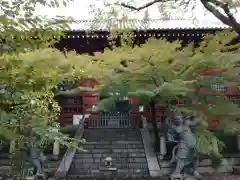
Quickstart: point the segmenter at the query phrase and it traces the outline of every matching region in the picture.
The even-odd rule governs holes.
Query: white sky
[[[75,1],[68,4],[67,7],[60,7],[56,9],[40,6],[39,5],[36,9],[36,13],[41,15],[45,15],[51,18],[57,15],[64,16],[70,16],[77,20],[90,20],[94,18],[93,14],[90,13],[90,5],[93,4],[102,9],[104,9],[104,6],[102,2],[97,2],[97,0],[75,0]],[[183,17],[187,19],[192,20],[195,18],[200,24],[204,23],[205,24],[212,24],[210,23],[217,24],[221,24],[219,20],[214,17],[211,13],[206,13],[206,11],[203,6],[199,0],[197,0],[196,7],[193,11],[189,10],[187,14],[183,14],[181,9],[175,10],[172,13],[173,18],[176,18]],[[150,14],[150,18],[153,19],[159,19],[161,16],[156,5],[149,8],[148,9]],[[134,12],[128,13],[129,18],[135,18],[140,19],[144,16],[144,11],[136,12],[135,10]],[[138,5],[144,4],[147,0],[136,0]],[[235,16],[240,18],[240,11],[239,9]],[[106,0],[110,2],[114,0]]]

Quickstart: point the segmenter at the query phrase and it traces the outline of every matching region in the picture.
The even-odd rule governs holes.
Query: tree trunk
[[[157,125],[156,118],[156,112],[155,105],[156,103],[152,100],[150,103],[151,113],[152,117],[151,121],[153,126],[154,136],[155,137],[154,148],[156,152],[160,152],[160,139]]]

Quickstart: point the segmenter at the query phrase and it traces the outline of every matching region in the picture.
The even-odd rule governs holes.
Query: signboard
[[[144,107],[145,106],[141,105],[139,107],[139,112],[144,112]]]
[[[227,91],[228,88],[226,83],[222,75],[220,74],[213,74],[209,75],[204,75],[202,81],[203,79],[202,83],[203,87],[202,86],[201,91],[205,91],[212,92],[210,91],[215,92],[223,92]]]
[[[80,121],[83,119],[83,115],[81,114],[76,114],[78,115],[73,115],[73,125],[79,125]]]

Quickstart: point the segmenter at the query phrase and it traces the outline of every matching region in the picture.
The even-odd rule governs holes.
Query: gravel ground
[[[67,180],[169,180],[169,177],[158,177],[150,178],[152,177],[140,178],[111,178],[103,177],[99,178],[95,177],[96,178],[67,178]],[[203,179],[201,180],[240,180],[240,175],[236,175],[224,173],[215,173],[213,174],[201,174],[203,175]],[[194,180],[196,179],[190,178],[185,178],[185,180]]]
[[[203,179],[201,180],[240,180],[240,175],[236,175],[227,173],[215,173],[213,174],[201,174],[203,175]],[[76,180],[169,180],[169,177],[163,177],[153,178],[147,177],[149,178],[79,178],[73,179]],[[11,180],[11,178],[9,179],[9,177],[2,177],[0,180],[7,180]],[[196,179],[189,178],[185,178],[185,180],[194,180]],[[55,178],[49,178],[49,180],[53,180]],[[71,179],[68,180],[73,180]]]
[[[204,179],[209,180],[240,180],[240,175],[238,175],[227,173],[215,173],[211,174],[203,174]]]

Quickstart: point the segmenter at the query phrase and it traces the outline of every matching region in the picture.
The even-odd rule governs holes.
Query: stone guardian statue
[[[172,159],[170,160],[170,164],[176,161],[176,166],[174,171],[170,176],[171,180],[179,180],[183,179],[184,175],[184,171],[188,170],[188,174],[194,178],[197,179],[201,179],[201,177],[197,169],[199,164],[199,162],[198,153],[196,148],[197,142],[196,137],[192,131],[191,130],[190,126],[192,125],[196,125],[196,121],[190,119],[194,119],[193,117],[191,118],[187,117],[189,116],[184,116],[183,113],[175,113],[173,117],[171,122],[168,122],[169,126],[167,136],[168,141],[177,143],[177,145],[173,148],[172,155]]]
[[[43,179],[47,179],[47,175],[44,171],[44,162],[46,161],[46,157],[44,156],[43,151],[39,148],[29,145],[27,147],[27,161],[34,167],[34,171],[33,173],[35,177],[33,177],[37,180],[40,179],[45,180]]]

